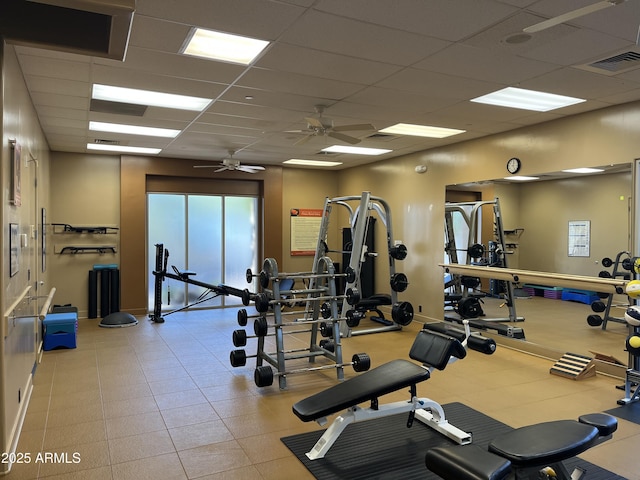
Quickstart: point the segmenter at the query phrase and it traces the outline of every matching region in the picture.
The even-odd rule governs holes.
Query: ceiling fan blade
[[[305,117],[305,119],[309,125],[310,125],[317,128],[325,128],[321,121],[319,119],[311,117]]]
[[[213,168],[218,167],[218,165],[194,165],[193,168]]]
[[[240,166],[236,168],[237,171],[241,171],[247,173],[257,173],[258,170],[255,170],[246,166]]]
[[[308,141],[315,135],[311,134],[303,137],[299,140],[294,143],[294,147],[296,145],[302,145],[308,142]]]
[[[375,130],[375,127],[371,124],[353,124],[349,125],[334,126],[332,129],[334,132],[347,131],[356,131]]]
[[[610,7],[623,3],[627,0],[601,0],[601,1],[566,13],[538,23],[523,29],[523,32],[528,33],[535,33],[557,25],[595,12]]]
[[[329,136],[340,140],[350,144],[355,144],[360,143],[360,139],[350,136],[339,133],[337,132],[331,131],[326,134]]]
[[[241,168],[245,168],[254,170],[258,171],[262,171],[265,170],[265,167],[257,165],[242,165]]]
[[[215,172],[219,172],[227,170],[233,170],[233,168],[227,166],[223,166],[219,168],[213,171]]]

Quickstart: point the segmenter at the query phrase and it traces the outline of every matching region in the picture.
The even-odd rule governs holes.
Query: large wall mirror
[[[585,174],[558,172],[536,175],[536,181],[518,181],[498,179],[469,184],[447,186],[447,202],[460,203],[498,199],[508,252],[507,267],[563,274],[591,276],[605,275],[602,271],[612,273],[615,265],[607,266],[603,259],[608,258],[614,261],[621,252],[632,253],[633,205],[634,189],[631,163],[602,166],[601,172]],[[611,355],[626,363],[627,357],[624,351],[624,343],[628,330],[625,322],[607,321],[604,328],[587,324],[587,317],[594,313],[590,303],[594,296],[578,297],[564,301],[560,290],[531,289],[530,285],[520,284],[516,288],[515,309],[523,321],[506,323],[523,330],[525,338],[524,343],[539,345],[557,352],[569,352],[593,356],[594,352]],[[498,292],[489,280],[483,280],[479,288],[484,319],[503,321],[510,318],[503,300],[495,297]],[[495,239],[495,220],[490,205],[481,212],[479,242],[485,245]],[[629,302],[626,295],[613,295],[607,318],[624,318],[624,305]],[[584,248],[575,250],[576,233],[584,224],[587,228]],[[457,245],[462,251],[469,245]],[[445,306],[445,315],[453,307]],[[459,262],[467,262],[465,254]],[[622,253],[620,260],[628,255]]]

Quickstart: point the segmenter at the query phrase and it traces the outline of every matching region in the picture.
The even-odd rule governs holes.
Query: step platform
[[[69,311],[71,312],[48,313],[43,321],[43,350],[48,351],[58,348],[65,348],[72,349],[77,347],[77,335],[78,319],[76,311]]]

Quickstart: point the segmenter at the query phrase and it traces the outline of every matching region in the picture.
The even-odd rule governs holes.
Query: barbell
[[[457,251],[466,251],[470,258],[474,258],[474,259],[483,257],[485,253],[485,247],[481,244],[475,243],[477,244],[472,244],[469,248],[465,249],[453,249],[445,248],[446,251],[454,250]]]
[[[352,366],[355,372],[362,372],[368,370],[371,365],[370,357],[365,353],[357,353],[352,356],[351,362],[296,369],[282,372],[274,372],[271,366],[266,365],[258,366],[254,372],[254,382],[259,387],[266,387],[273,384],[274,377],[290,375],[300,373],[304,373],[329,369],[334,368],[342,368],[346,366]]]
[[[253,278],[258,277],[260,286],[263,288],[268,288],[270,281],[274,279],[278,280],[285,279],[296,279],[319,278],[345,278],[348,284],[356,281],[356,272],[352,267],[348,266],[344,273],[321,273],[307,272],[285,273],[281,273],[274,275],[269,273],[263,269],[258,274],[254,274],[250,268],[247,269],[245,275],[248,283],[252,282]]]
[[[271,299],[269,295],[263,292],[254,295],[254,300],[256,311],[263,313],[267,311],[271,305],[282,303],[288,304],[301,302],[301,298],[293,299],[282,298],[277,300]],[[344,295],[329,296],[307,297],[304,301],[328,301],[345,299],[349,305],[353,305],[359,302],[361,298],[359,291],[355,288],[348,288]],[[301,290],[300,293],[313,293],[318,290],[313,289],[308,290]]]

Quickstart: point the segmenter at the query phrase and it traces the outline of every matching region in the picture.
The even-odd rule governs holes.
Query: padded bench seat
[[[365,372],[359,375],[302,400],[293,405],[293,412],[304,422],[314,421],[358,404],[376,399],[381,396],[418,383],[427,380],[430,376],[429,370],[408,360],[397,359]]]
[[[572,420],[558,420],[522,427],[501,435],[489,444],[489,451],[509,460],[515,466],[544,466],[558,462],[582,453],[595,444],[599,436],[598,428]]]
[[[459,480],[505,480],[511,472],[511,463],[505,459],[492,454],[475,444],[452,447],[436,447],[427,451],[425,458],[425,463],[428,469],[444,479],[453,478]]]

